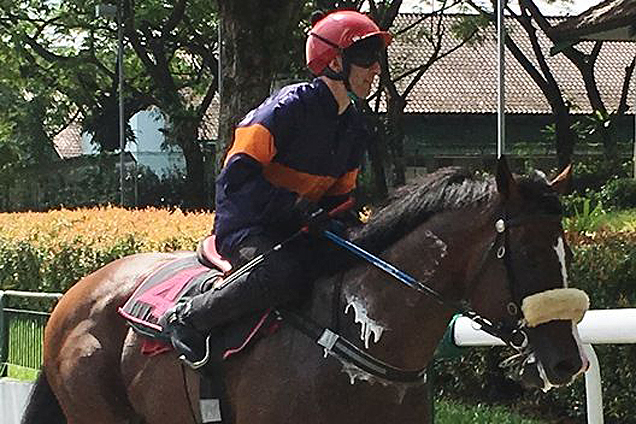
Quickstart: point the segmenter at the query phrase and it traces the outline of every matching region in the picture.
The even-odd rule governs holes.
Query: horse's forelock
[[[562,206],[557,193],[551,188],[547,180],[543,174],[532,173],[528,176],[521,177],[516,181],[522,196],[526,200],[535,204],[540,208],[543,213],[550,214],[554,214],[558,215],[562,214]]]

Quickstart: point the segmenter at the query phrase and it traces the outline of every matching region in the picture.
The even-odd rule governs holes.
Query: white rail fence
[[[578,326],[579,333],[584,350],[590,361],[590,366],[585,375],[587,403],[587,423],[592,424],[603,424],[603,405],[600,367],[597,356],[592,345],[597,344],[636,344],[636,309],[626,308],[624,309],[590,310]],[[460,346],[498,346],[505,345],[502,341],[478,329],[477,325],[468,318],[462,317],[456,320],[454,331],[454,342]]]

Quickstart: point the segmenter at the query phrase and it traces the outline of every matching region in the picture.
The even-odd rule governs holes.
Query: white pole
[[[589,367],[585,374],[586,397],[587,413],[587,420],[588,424],[603,424],[603,406],[602,391],[600,367],[597,355],[591,344],[583,344],[582,346],[585,354],[589,361]]]
[[[119,133],[120,155],[120,205],[124,207],[124,159],[125,137],[125,127],[123,91],[124,81],[124,75],[123,71],[124,65],[123,28],[123,10],[121,2],[119,2],[117,10],[118,40],[118,92],[119,96],[118,100],[119,106]]]
[[[505,153],[505,35],[504,14],[505,0],[497,0],[497,20],[498,42],[498,104],[497,121],[498,125],[497,140],[497,157],[499,158]]]

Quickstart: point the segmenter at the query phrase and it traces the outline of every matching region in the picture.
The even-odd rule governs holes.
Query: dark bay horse
[[[577,314],[568,314],[568,296],[552,296],[567,290],[568,251],[560,221],[561,211],[557,194],[566,182],[570,171],[562,173],[551,182],[535,176],[513,178],[504,159],[499,161],[496,178],[477,178],[455,168],[442,169],[398,191],[394,197],[369,223],[349,236],[352,240],[428,285],[450,301],[464,300],[491,323],[505,323],[522,328],[527,338],[520,347],[520,373],[526,383],[545,389],[570,383],[587,365],[576,331]],[[43,371],[32,393],[23,424],[68,422],[73,424],[128,423],[198,423],[198,378],[194,372],[183,367],[173,352],[151,357],[140,354],[141,336],[131,331],[117,311],[134,290],[140,276],[159,263],[175,258],[177,254],[139,254],[115,261],[82,279],[66,293],[54,310],[46,328]],[[234,423],[373,424],[427,422],[428,406],[425,379],[404,383],[370,373],[342,359],[284,321],[277,332],[258,342],[247,352],[223,362],[228,399]],[[386,364],[401,370],[424,370],[446,328],[454,310],[418,291],[403,285],[364,261],[352,261],[352,266],[317,281],[304,313],[325,327],[336,326],[340,336]]]

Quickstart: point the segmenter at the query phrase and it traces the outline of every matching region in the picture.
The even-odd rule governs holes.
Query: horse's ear
[[[502,154],[497,163],[497,172],[496,177],[497,189],[500,194],[505,198],[510,197],[516,190],[516,182],[510,170],[506,158]]]
[[[563,195],[569,192],[571,186],[572,174],[572,164],[568,164],[563,171],[552,180],[549,184],[552,188],[556,192]]]

